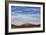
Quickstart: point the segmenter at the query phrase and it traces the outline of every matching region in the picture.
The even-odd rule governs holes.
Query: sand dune
[[[12,29],[13,28],[24,28],[35,27],[40,27],[40,24],[36,25],[30,23],[26,23],[21,25],[17,25],[11,24]]]

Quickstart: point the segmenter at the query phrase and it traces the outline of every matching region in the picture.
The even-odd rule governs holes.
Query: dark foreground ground
[[[11,27],[14,28],[29,28],[36,27],[40,27],[40,24],[36,25],[30,24],[24,24],[19,26],[11,24]]]

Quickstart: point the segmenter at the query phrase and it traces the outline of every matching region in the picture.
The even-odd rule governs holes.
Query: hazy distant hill
[[[26,24],[18,25],[11,24],[12,28],[24,28],[35,27],[40,27],[40,24],[36,25],[27,23]]]

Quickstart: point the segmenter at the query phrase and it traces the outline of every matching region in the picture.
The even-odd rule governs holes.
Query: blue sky
[[[32,24],[36,24],[36,23],[39,24],[40,22],[40,7],[33,7],[21,6],[11,6],[11,12],[12,20],[12,24],[20,25],[24,23],[31,22]],[[33,23],[33,22],[34,22],[34,23]]]

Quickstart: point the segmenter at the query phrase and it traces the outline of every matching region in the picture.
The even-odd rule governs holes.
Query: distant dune
[[[14,28],[25,28],[36,27],[40,27],[40,24],[36,25],[29,23],[25,23],[27,24],[17,25],[11,24],[11,27]]]

